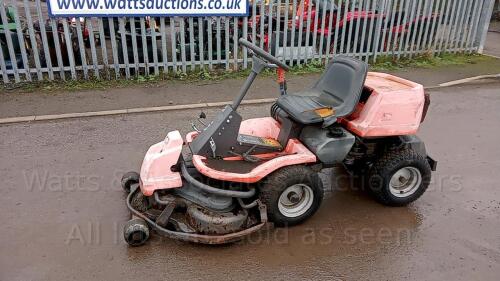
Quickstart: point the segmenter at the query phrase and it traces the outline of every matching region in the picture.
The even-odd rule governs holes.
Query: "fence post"
[[[300,16],[298,14],[294,20],[298,19],[298,32],[297,37],[298,35],[297,46],[297,57],[296,64],[299,65],[301,64],[301,59],[303,58],[301,53],[302,49],[302,41],[303,31],[304,11],[305,1],[300,1],[298,8],[300,12]],[[322,26],[323,30],[325,29]]]
[[[272,36],[273,30],[272,26],[273,18],[273,1],[269,1],[268,6],[268,12],[266,16],[268,20],[267,21],[267,33],[268,37],[267,42],[267,46],[264,46],[268,49],[267,50],[271,51],[272,41]],[[236,25],[234,29],[236,33],[237,28]],[[238,42],[234,42],[235,46],[237,43]],[[234,48],[236,53],[237,48]]]
[[[204,63],[205,58],[204,51],[204,26],[203,24],[204,18],[200,17],[198,17],[198,48],[199,52],[200,68],[201,71],[204,71],[205,67],[205,61]]]
[[[159,75],[159,69],[158,50],[157,42],[156,25],[156,19],[153,17],[149,19],[151,41],[152,47],[153,57],[154,71],[154,75],[157,76]]]
[[[161,42],[162,46],[162,59],[163,69],[163,73],[168,73],[168,59],[167,44],[165,20],[165,18],[161,18],[160,21]]]
[[[305,59],[306,64],[309,58],[308,49],[310,40],[311,32],[311,19],[312,5],[313,4],[309,3],[307,9],[306,31],[305,43],[304,45],[306,61]],[[314,54],[311,55],[313,56],[309,59],[314,59]],[[334,2],[333,0],[332,0],[331,0],[332,6]],[[279,18],[279,14],[277,17]],[[279,6],[278,9],[279,11]]]
[[[221,37],[221,17],[218,16],[216,19],[216,57],[217,63],[215,64],[219,64],[221,61],[221,46],[222,42]]]
[[[184,17],[180,17],[179,19],[180,27],[180,39],[181,47],[180,45],[181,51],[181,58],[182,68],[182,72],[185,73],[187,72],[186,57],[186,52],[185,47],[186,49],[185,34],[185,24]],[[176,40],[172,41],[175,42],[175,41]]]
[[[97,57],[97,47],[94,36],[94,31],[92,23],[92,18],[86,18],[85,23],[88,29],[90,46],[91,51],[91,55],[94,71],[94,75],[96,79],[100,79],[99,67],[99,63]],[[65,72],[61,72],[62,75]]]
[[[280,31],[281,7],[281,0],[277,0],[277,5],[276,18],[278,19],[276,23],[276,35],[274,44],[275,48],[275,53],[272,55],[278,56],[278,51],[280,47]],[[287,24],[286,21],[284,22],[285,26]],[[245,62],[246,60],[246,55],[245,57]],[[245,34],[244,37],[246,38]],[[272,50],[271,46],[270,49]],[[245,23],[244,26],[246,26]],[[246,48],[243,49],[246,50]]]
[[[175,75],[177,72],[177,58],[176,39],[176,38],[175,18],[171,17],[169,20],[171,40],[171,53],[172,57],[173,71]]]
[[[56,20],[52,18],[48,24],[50,24],[50,28],[52,29],[52,37],[56,52],[56,59],[60,74],[60,78],[65,81],[65,75],[63,62],[62,58],[61,49],[59,42],[59,36],[57,27],[55,21]]]
[[[327,1],[324,1],[323,3],[321,19],[321,29],[319,45],[319,59],[322,60],[324,59],[323,55],[324,43],[326,39],[324,37],[326,36],[324,32],[325,28],[326,20],[326,15]],[[298,53],[297,57],[301,56]]]
[[[375,34],[375,39],[373,49],[373,60],[374,64],[376,62],[379,51],[380,39],[384,40],[385,35],[385,31],[386,25],[384,28],[383,34],[381,38],[380,36],[382,32],[382,24],[383,22],[387,23],[387,21],[383,21],[383,19],[380,15],[377,19],[377,23],[376,28],[377,32]],[[382,5],[380,10],[386,13],[390,10],[389,9],[388,5],[390,5],[389,0],[382,0]]]
[[[25,42],[25,38],[21,29],[22,25],[19,16],[19,11],[15,1],[13,0],[12,1],[12,6],[14,10],[14,20],[16,24],[17,37],[21,51],[22,59],[26,78],[28,81],[32,81],[31,76],[27,52],[26,47],[27,42]]]
[[[247,16],[243,18],[243,38],[247,39],[248,41],[248,18]],[[244,47],[243,50],[243,68],[246,69],[247,69],[248,65],[248,52],[247,48]],[[211,37],[210,35],[209,38]]]
[[[141,37],[142,47],[145,75],[148,76],[149,76],[149,62],[148,47],[147,43],[146,34],[145,19],[141,17],[140,19],[140,23]]]
[[[81,59],[82,68],[83,68],[84,77],[87,81],[88,77],[88,67],[86,59],[86,53],[84,44],[83,39],[83,34],[81,25],[80,18],[75,18],[75,22],[79,47]],[[49,74],[50,76],[50,71]]]
[[[290,51],[290,63],[289,61],[290,66],[293,66],[294,64],[294,58],[295,56],[293,50],[295,43],[295,22],[297,6],[297,0],[293,0],[292,8],[291,29],[291,34],[290,36],[291,40],[290,49],[286,48],[287,49]],[[286,51],[285,53],[285,58],[286,56]],[[263,0],[262,3],[264,2]]]
[[[230,26],[230,20],[228,16],[225,16],[224,19],[224,23],[225,43],[225,67],[226,71],[229,71],[230,61]]]
[[[486,2],[481,12],[480,19],[478,26],[478,30],[479,28],[481,32],[477,34],[476,42],[478,42],[479,43],[478,48],[478,53],[482,54],[483,52],[485,42],[493,9],[494,3],[495,0],[485,0]]]
[[[212,39],[213,35],[213,27],[212,25],[213,17],[208,17],[207,20],[207,26],[208,32],[207,34],[209,35],[207,39],[208,43],[208,54],[209,66],[209,70],[212,71],[213,69],[213,43]]]
[[[98,19],[99,31],[99,40],[101,45],[102,57],[104,71],[108,80],[110,79],[109,66],[108,61],[108,57],[106,43],[106,37],[104,32],[103,19],[104,18],[100,18]]]
[[[30,44],[31,44],[31,48],[33,52],[33,56],[35,64],[35,67],[37,71],[37,77],[38,81],[43,80],[43,77],[41,69],[41,64],[39,56],[38,46],[37,46],[34,28],[33,23],[31,16],[31,9],[30,9],[28,0],[23,0],[26,20]]]
[[[285,18],[284,22],[284,26],[283,31],[284,29],[283,37],[282,41],[283,41],[282,47],[283,53],[283,61],[287,62],[287,58],[288,42],[287,44],[288,36],[288,28],[289,8],[289,0],[285,0],[285,6],[286,8],[284,12],[284,18]],[[275,50],[278,51],[278,50],[279,49]]]
[[[130,33],[132,45],[132,51],[133,55],[132,56],[134,62],[135,68],[135,74],[136,78],[138,76],[140,71],[139,62],[138,48],[137,41],[137,35],[135,22],[135,18],[131,17],[129,21],[130,29]],[[130,60],[129,63],[131,63]]]
[[[233,19],[234,28],[233,26],[233,53],[234,57],[233,66],[233,70],[236,71],[238,70],[238,27],[238,19],[239,18],[235,17]]]
[[[195,71],[196,66],[195,65],[195,51],[194,32],[194,24],[193,17],[189,17],[188,20],[189,40],[189,47],[190,65],[190,69],[191,71]]]
[[[112,53],[113,60],[115,72],[115,77],[117,80],[120,76],[120,68],[117,49],[118,51],[117,40],[117,34],[115,34],[115,28],[113,18],[109,17],[108,20],[109,29],[110,33],[110,37]]]
[[[10,31],[9,28],[4,28],[3,31],[4,32],[7,45],[8,53],[11,63],[11,67],[13,71],[14,75],[14,78],[16,83],[20,82],[20,80],[17,63],[16,57],[14,51],[13,43],[11,35],[14,31]],[[0,0],[0,14],[2,22],[7,23],[8,21],[5,9],[6,7],[4,4],[3,0]]]
[[[326,44],[325,57],[325,64],[328,64],[329,59],[332,57],[335,52],[335,50],[330,48],[331,46],[332,31],[333,25],[333,13],[334,9],[333,8],[335,4],[336,3],[332,0],[330,6],[329,16],[328,27],[327,40]],[[314,30],[315,32],[317,31],[315,30]]]

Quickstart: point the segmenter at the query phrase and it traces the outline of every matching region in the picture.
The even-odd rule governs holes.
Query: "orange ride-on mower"
[[[258,230],[269,221],[278,226],[290,226],[304,222],[318,210],[323,198],[323,186],[318,174],[321,169],[336,165],[344,165],[348,170],[367,173],[371,193],[380,203],[391,206],[403,206],[419,198],[428,187],[436,162],[428,156],[424,144],[415,134],[426,113],[429,101],[421,85],[387,74],[368,72],[366,63],[347,57],[336,57],[329,63],[320,79],[310,88],[294,94],[287,94],[284,73],[289,67],[275,57],[244,39],[238,41],[253,53],[252,71],[234,101],[219,112],[213,121],[189,133],[183,138],[178,130],[169,132],[164,140],[150,147],[144,158],[140,173],[129,172],[122,177],[122,187],[128,192],[127,205],[133,216],[124,226],[124,239],[133,247],[147,242],[151,230],[168,237],[187,241],[211,244],[231,243]],[[281,94],[271,109],[271,116],[244,120],[238,114],[237,109],[255,78],[265,68],[277,68]]]

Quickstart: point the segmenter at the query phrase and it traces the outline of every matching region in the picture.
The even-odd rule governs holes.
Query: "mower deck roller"
[[[386,74],[368,72],[366,63],[351,58],[337,57],[330,62],[321,78],[311,88],[295,94],[287,94],[284,73],[288,68],[284,63],[244,39],[240,39],[240,43],[253,53],[252,71],[233,103],[219,112],[211,123],[200,122],[204,127],[200,129],[193,125],[193,131],[182,137],[178,131],[170,131],[164,140],[150,147],[144,158],[140,173],[129,172],[122,177],[122,187],[128,192],[127,205],[133,217],[124,227],[124,238],[132,247],[144,244],[150,236],[149,230],[168,237],[196,243],[219,244],[235,242],[261,229],[268,221],[277,226],[290,226],[302,223],[317,211],[323,199],[323,186],[317,172],[326,167],[341,165],[352,173],[365,173],[369,180],[369,185],[376,200],[387,206],[403,206],[417,199],[425,192],[437,162],[427,155],[424,143],[415,135],[430,103],[420,84]],[[278,68],[280,98],[271,108],[271,116],[244,120],[236,111],[255,78],[265,68]]]
[[[132,199],[135,193],[140,191],[137,184],[127,197],[127,206],[133,216],[144,220],[149,226],[151,228],[161,235],[170,238],[177,239],[182,241],[206,244],[223,244],[235,242],[250,234],[259,230],[267,223],[267,219],[266,206],[259,202],[256,202],[260,217],[260,223],[240,231],[230,233],[217,235],[207,235],[190,232],[186,232],[170,230],[154,221],[147,215],[135,209],[132,205]],[[159,205],[167,206],[173,202],[167,201],[160,200],[156,197]],[[129,242],[131,238],[125,237],[126,241]],[[187,200],[183,204],[189,204]],[[138,231],[143,231],[142,229],[138,229]]]

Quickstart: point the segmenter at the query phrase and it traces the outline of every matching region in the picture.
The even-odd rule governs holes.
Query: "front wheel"
[[[410,149],[401,150],[389,152],[376,161],[372,167],[369,174],[369,187],[376,200],[385,205],[394,206],[404,206],[418,199],[425,191],[429,185],[431,177],[431,168],[425,157]]]
[[[318,209],[321,204],[323,197],[323,190],[321,181],[317,174],[308,167],[304,166],[288,166],[280,169],[270,175],[260,189],[259,198],[266,205],[269,218],[276,226],[287,226],[299,224],[311,217]]]
[[[123,232],[124,238],[127,243],[131,246],[140,246],[144,244],[149,238],[149,228],[147,224],[143,219],[139,218],[135,218],[130,220],[125,224]]]

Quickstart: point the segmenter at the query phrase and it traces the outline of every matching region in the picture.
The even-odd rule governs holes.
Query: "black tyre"
[[[149,238],[149,228],[147,224],[143,219],[139,218],[135,218],[130,220],[125,224],[124,229],[124,238],[127,243],[131,246],[139,246],[144,244]]]
[[[128,193],[130,190],[132,184],[136,184],[140,182],[139,181],[140,175],[136,172],[127,172],[122,176],[121,183],[122,188]]]
[[[388,152],[376,161],[370,170],[368,181],[369,188],[376,200],[385,205],[394,206],[404,206],[418,199],[426,191],[431,179],[431,168],[425,157],[410,149],[404,149]]]
[[[264,183],[260,188],[259,198],[267,207],[268,218],[277,226],[287,226],[296,225],[301,223],[313,215],[318,209],[321,204],[323,197],[323,190],[322,183],[318,175],[308,167],[304,166],[289,166],[280,169],[268,176]]]

